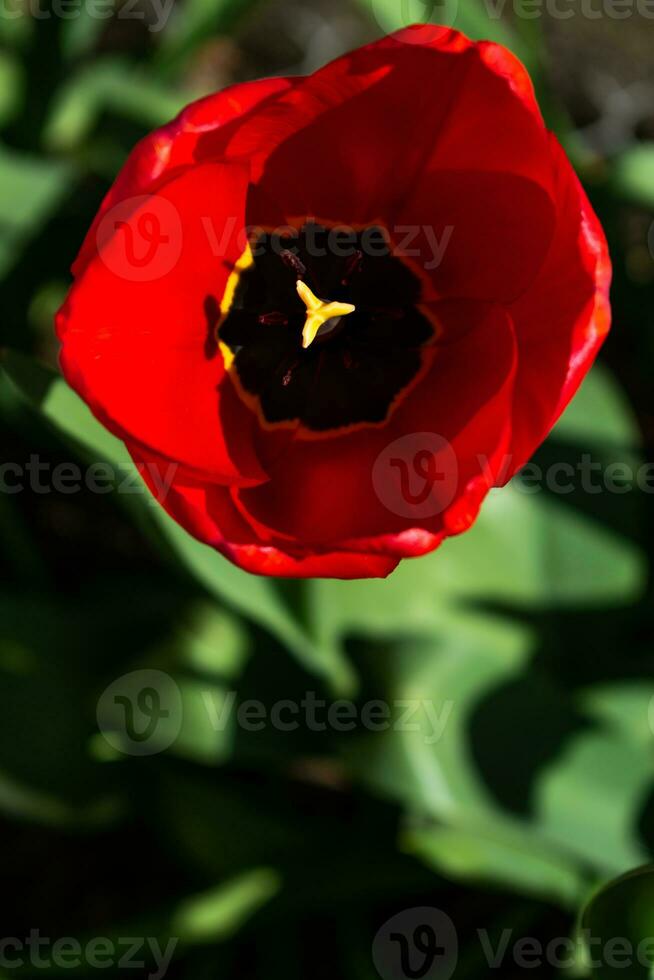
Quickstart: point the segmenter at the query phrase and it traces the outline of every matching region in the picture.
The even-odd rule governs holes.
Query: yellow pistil
[[[307,308],[307,314],[303,331],[302,346],[307,349],[315,339],[323,325],[332,320],[336,320],[354,312],[356,308],[353,304],[334,302],[329,302],[318,299],[312,291],[301,279],[297,281],[297,292]]]

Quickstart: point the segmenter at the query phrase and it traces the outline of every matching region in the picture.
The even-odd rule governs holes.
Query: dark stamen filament
[[[297,277],[301,279],[305,277],[307,270],[305,266],[296,254],[289,250],[283,250],[280,254],[281,259],[288,267],[294,271]]]
[[[288,325],[288,317],[282,313],[277,311],[273,311],[268,313],[263,314],[258,317],[258,322],[262,325],[268,325],[272,326],[283,325]]]

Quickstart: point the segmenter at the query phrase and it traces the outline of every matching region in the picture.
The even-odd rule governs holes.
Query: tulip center
[[[296,288],[299,296],[306,306],[307,312],[302,335],[302,345],[304,349],[308,348],[318,336],[327,336],[337,329],[341,322],[343,317],[355,312],[356,308],[352,303],[329,302],[318,299],[307,285],[302,280],[298,280]]]
[[[356,231],[328,228],[309,222],[295,232],[264,233],[252,241],[232,272],[220,304],[221,314],[217,336],[227,369],[239,395],[258,413],[264,426],[301,424],[305,430],[322,433],[353,426],[382,424],[418,379],[425,362],[425,350],[434,340],[434,327],[420,305],[421,283],[415,272],[392,250],[387,233],[375,226]]]

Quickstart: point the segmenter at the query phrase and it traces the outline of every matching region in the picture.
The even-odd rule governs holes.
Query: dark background
[[[392,915],[426,905],[446,912],[458,934],[457,979],[491,975],[477,931],[514,930],[500,976],[609,976],[604,967],[561,970],[549,962],[526,971],[509,951],[517,939],[569,937],[595,888],[650,860],[654,839],[654,691],[650,565],[653,543],[654,333],[654,6],[560,1],[535,18],[530,0],[440,5],[401,0],[185,0],[174,4],[162,30],[148,0],[99,20],[82,7],[66,18],[47,4],[4,3],[0,16],[0,346],[12,351],[0,380],[0,462],[25,467],[36,454],[45,484],[0,494],[0,804],[1,937],[74,937],[82,946],[95,937],[179,939],[169,978],[374,978],[373,938]],[[535,461],[544,469],[562,461],[576,468],[571,492],[526,492],[520,482],[491,497],[475,530],[427,558],[407,563],[386,582],[281,584],[250,578],[177,531],[142,494],[125,492],[123,469],[113,493],[54,491],[47,478],[62,462],[84,468],[102,459],[127,468],[124,455],[45,368],[57,368],[52,316],[67,288],[70,264],[104,194],[135,141],[195,98],[239,80],[271,74],[306,72],[388,30],[432,15],[434,19],[511,46],[531,70],[545,115],[570,155],[605,226],[614,264],[614,328],[597,367]],[[371,700],[412,703],[417,732],[396,723],[378,733],[358,720],[352,731],[320,730],[304,717],[298,729],[249,731],[231,715],[224,731],[215,731],[206,703],[219,707],[233,690],[238,700],[351,699],[359,711]],[[647,873],[601,891],[586,916],[600,937],[637,940],[654,934],[654,893]],[[113,693],[136,699],[143,676],[155,693],[136,720],[144,729],[154,717],[154,741],[131,743]],[[0,965],[0,976],[150,974],[150,967],[38,967],[26,956],[22,970]],[[442,737],[433,743],[423,700],[448,713]],[[599,492],[588,492],[578,469],[585,453],[598,463]],[[427,976],[446,979],[453,951],[447,934],[448,953]],[[401,921],[409,939],[425,915],[417,911]],[[648,967],[631,964],[619,976],[648,977]],[[397,948],[381,935],[382,960]],[[171,712],[161,723],[155,697]]]

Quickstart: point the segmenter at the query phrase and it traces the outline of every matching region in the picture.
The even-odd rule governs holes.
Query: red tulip
[[[154,490],[172,464],[175,478],[162,504],[185,529],[249,571],[272,576],[385,577],[402,558],[422,555],[473,524],[488,489],[505,482],[527,461],[573,396],[609,328],[610,265],[603,232],[562,149],[545,127],[526,71],[508,51],[492,43],[473,43],[454,30],[416,26],[349,54],[308,77],[275,79],[236,86],[190,105],[176,120],[139,143],[104,201],[73,269],[76,281],[58,318],[64,375],[101,421],[124,442]]]

